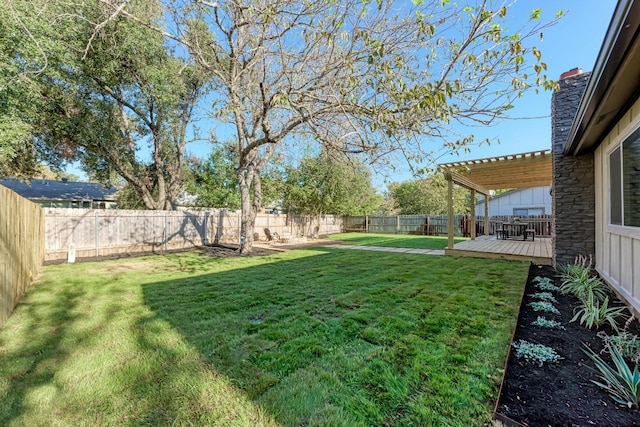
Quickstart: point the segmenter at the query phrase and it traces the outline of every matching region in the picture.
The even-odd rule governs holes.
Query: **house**
[[[553,260],[555,264],[572,262],[578,254],[593,255],[596,270],[636,312],[640,312],[640,39],[640,0],[619,0],[592,72],[583,74],[579,68],[563,74],[559,82],[559,91],[552,96],[552,137],[553,171],[552,203],[555,216],[552,232],[553,238]]]
[[[551,215],[551,186],[540,186],[542,187],[519,188],[489,198],[488,205],[488,213],[490,217],[501,216],[512,216],[519,217],[530,216]],[[484,212],[484,199],[476,203],[476,212]]]
[[[102,209],[115,207],[115,195],[116,189],[112,187],[106,188],[102,184],[82,182],[73,182],[65,180],[59,181],[44,179],[33,179],[28,182],[22,181],[12,178],[0,179],[0,185],[8,188],[21,196],[39,204],[44,207],[65,208],[85,208]]]

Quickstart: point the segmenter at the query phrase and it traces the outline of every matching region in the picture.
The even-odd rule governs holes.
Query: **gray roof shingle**
[[[114,201],[116,189],[113,187],[108,188],[98,183],[77,182],[65,181],[58,181],[43,179],[31,179],[30,183],[11,178],[6,179],[0,179],[0,185],[7,187],[21,196],[31,200],[55,200],[78,201],[85,200],[102,201]]]

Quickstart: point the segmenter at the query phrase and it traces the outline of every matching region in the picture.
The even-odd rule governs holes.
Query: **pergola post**
[[[447,226],[448,236],[448,240],[447,249],[453,249],[454,243],[454,219],[453,196],[453,181],[451,175],[447,173],[446,177],[448,184],[448,221]]]
[[[487,236],[489,235],[489,211],[488,207],[489,203],[489,195],[485,193],[484,198],[484,202],[485,200],[484,207],[484,231],[485,229],[484,235]]]
[[[470,228],[471,228],[470,232],[470,236],[471,240],[475,240],[476,236],[476,212],[475,207],[476,195],[476,191],[475,189],[471,189],[471,213]]]

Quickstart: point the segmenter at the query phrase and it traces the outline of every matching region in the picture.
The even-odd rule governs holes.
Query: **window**
[[[610,224],[640,227],[640,129],[637,129],[616,149],[609,155],[610,169]]]
[[[544,215],[544,208],[514,208],[513,211],[513,215],[522,217],[523,216],[535,216]]]

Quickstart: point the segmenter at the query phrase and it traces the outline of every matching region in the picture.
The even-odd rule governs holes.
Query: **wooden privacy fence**
[[[397,215],[395,216],[349,216],[344,218],[344,232],[351,232],[355,231],[360,232],[391,234],[443,235],[447,235],[447,215]],[[465,215],[455,215],[454,220],[454,234],[460,236],[464,233]]]
[[[447,235],[447,223],[448,219],[446,215],[398,215],[394,216],[349,216],[344,218],[344,232],[362,232],[390,234]],[[536,236],[550,237],[552,215],[535,216],[519,217],[523,222],[527,222],[535,230]],[[515,217],[507,216],[495,216],[490,218],[488,234],[484,232],[484,216],[476,216],[476,235],[495,234],[496,228],[500,228],[501,223],[511,221]],[[454,215],[454,236],[470,236],[471,217],[467,215]]]
[[[228,244],[238,244],[240,239],[240,214],[219,210],[187,211],[152,211],[68,209],[45,208],[45,261],[66,260],[71,252],[79,258],[143,252],[154,252],[181,249],[215,243]],[[327,216],[319,218],[299,217],[271,214],[259,214],[256,219],[254,232],[259,241],[267,241],[265,228],[272,233],[276,232],[281,236],[299,236],[324,235],[341,231],[342,225],[341,217]]]
[[[0,327],[6,322],[18,302],[41,268],[44,257],[44,215],[40,206],[25,199],[5,187],[0,185]]]

